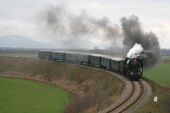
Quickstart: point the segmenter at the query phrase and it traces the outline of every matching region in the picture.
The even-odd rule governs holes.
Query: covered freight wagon
[[[111,61],[109,56],[102,56],[101,59],[101,67],[105,69],[110,70],[111,66]]]
[[[58,61],[64,61],[65,59],[65,53],[62,51],[53,51],[52,54],[52,59]]]
[[[41,59],[51,59],[52,57],[52,51],[39,51],[38,53],[38,57]]]
[[[89,65],[99,67],[101,66],[101,55],[95,54],[90,54],[89,57]]]

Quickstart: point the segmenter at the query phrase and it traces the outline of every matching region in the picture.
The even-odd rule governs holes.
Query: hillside
[[[31,39],[24,36],[16,35],[9,35],[7,36],[1,36],[0,39],[0,47],[5,47],[20,48],[49,48],[53,46],[49,43],[45,43],[36,41]]]

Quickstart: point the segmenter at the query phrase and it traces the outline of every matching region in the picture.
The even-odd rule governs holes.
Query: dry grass
[[[118,79],[116,78],[111,74],[104,72],[106,71],[101,71],[93,69],[83,66],[71,64],[53,62],[49,61],[44,61],[29,59],[16,58],[12,58],[0,57],[0,74],[3,75],[13,77],[19,77],[21,78],[37,80],[49,83],[54,84],[72,92],[75,96],[70,104],[65,111],[65,113],[72,112],[77,113],[88,112],[92,112],[94,113],[110,104],[111,103],[118,97],[121,92],[123,87],[123,83]]]
[[[149,103],[145,105],[145,106],[136,113],[169,113],[170,109],[169,104],[170,106],[170,98],[169,100],[170,94],[170,88],[167,88],[159,85],[151,81],[149,81],[152,87],[153,93],[152,97],[150,99]],[[154,102],[153,100],[155,95],[156,96],[158,97],[158,102]]]

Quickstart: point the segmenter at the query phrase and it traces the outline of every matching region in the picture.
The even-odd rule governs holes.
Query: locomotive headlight
[[[132,71],[130,74],[134,74]]]
[[[137,74],[142,74],[140,72]]]

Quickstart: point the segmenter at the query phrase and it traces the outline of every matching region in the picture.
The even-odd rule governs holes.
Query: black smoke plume
[[[150,67],[157,63],[160,59],[160,48],[159,44],[158,39],[155,34],[151,32],[149,33],[145,33],[142,29],[140,24],[138,20],[138,17],[134,16],[129,17],[131,18],[122,18],[121,23],[122,21],[122,26],[124,38],[123,43],[128,49],[132,48],[135,43],[137,43],[141,44],[144,50],[143,54],[144,56],[144,66],[146,67]]]

